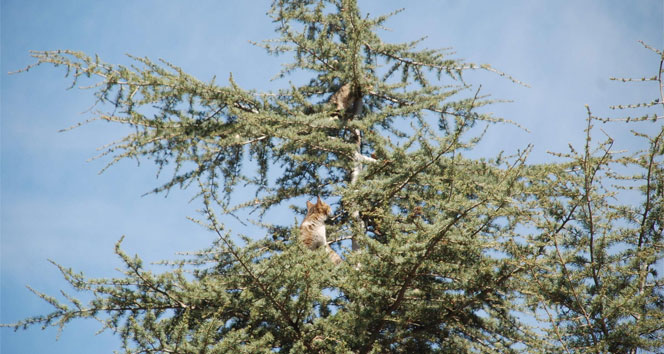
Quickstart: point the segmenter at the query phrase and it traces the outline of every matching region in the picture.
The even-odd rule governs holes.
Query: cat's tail
[[[331,261],[336,265],[340,264],[343,261],[339,254],[328,245],[326,246],[326,250]]]

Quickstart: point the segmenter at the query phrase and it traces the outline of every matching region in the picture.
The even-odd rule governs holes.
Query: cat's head
[[[317,197],[317,201],[316,203],[312,203],[308,201],[307,202],[307,210],[308,210],[307,214],[314,214],[312,213],[327,215],[325,216],[330,216],[332,215],[332,211],[330,205],[324,202],[319,198],[321,197]]]

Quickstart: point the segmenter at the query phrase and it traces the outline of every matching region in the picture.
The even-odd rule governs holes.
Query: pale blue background
[[[129,63],[123,53],[166,59],[207,82],[215,73],[222,84],[231,71],[241,87],[265,90],[285,85],[287,81],[269,82],[285,58],[271,57],[247,42],[274,37],[270,20],[265,15],[270,1],[147,1],[2,0],[1,106],[2,122],[2,217],[1,322],[6,323],[51,310],[47,305],[26,290],[25,284],[52,295],[67,286],[47,258],[95,277],[117,275],[118,260],[113,254],[113,244],[125,234],[124,248],[131,254],[138,253],[147,261],[173,258],[176,251],[191,251],[207,246],[214,237],[184,218],[196,215],[197,201],[188,204],[191,191],[173,191],[166,199],[161,195],[140,196],[156,185],[152,164],[126,161],[98,176],[106,160],[86,163],[98,147],[122,136],[125,130],[109,124],[97,123],[62,134],[57,131],[93,116],[85,112],[94,100],[90,91],[70,90],[62,68],[41,67],[20,75],[6,75],[31,63],[28,50],[70,49],[99,54],[106,63]],[[530,134],[509,126],[493,130],[481,146],[480,153],[490,155],[501,149],[512,151],[534,142],[533,162],[547,160],[546,150],[565,151],[568,142],[582,144],[586,103],[598,114],[609,114],[608,105],[656,98],[656,85],[620,84],[607,80],[612,76],[651,76],[657,73],[658,58],[635,42],[640,39],[664,49],[663,6],[662,0],[507,1],[360,1],[361,11],[379,15],[404,6],[408,9],[387,23],[392,31],[383,34],[387,41],[404,41],[428,34],[425,47],[454,47],[461,58],[480,63],[488,63],[530,84],[532,88],[519,87],[488,73],[470,76],[497,98],[514,99],[515,103],[498,105],[490,109],[531,129]],[[55,330],[1,331],[1,353],[106,353],[118,348],[118,340],[109,333],[94,336],[99,327],[95,321],[75,321],[66,328],[57,342]],[[636,148],[625,127],[606,127],[607,132],[620,139],[617,148]]]

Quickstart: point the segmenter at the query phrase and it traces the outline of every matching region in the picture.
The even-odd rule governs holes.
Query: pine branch
[[[245,261],[235,250],[231,243],[221,232],[218,226],[215,215],[211,208],[209,197],[204,197],[204,211],[208,219],[211,223],[210,226],[211,230],[215,232],[219,238],[226,246],[229,251],[251,279],[253,283],[257,286],[270,302],[279,312],[285,321],[294,331],[299,338],[301,335],[301,331],[299,325],[299,323],[292,319],[288,311],[283,304],[278,301],[269,289],[269,287],[260,280],[251,270]]]

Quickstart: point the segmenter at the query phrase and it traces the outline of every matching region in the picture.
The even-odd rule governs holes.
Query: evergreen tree
[[[572,146],[567,154],[556,154],[563,162],[534,167],[540,176],[532,179],[531,224],[536,230],[530,239],[533,245],[540,244],[539,255],[532,259],[530,305],[541,310],[542,321],[551,324],[547,329],[557,351],[566,352],[616,353],[661,352],[664,348],[664,280],[657,270],[657,264],[661,268],[664,251],[664,125],[654,124],[664,115],[650,112],[637,117],[603,118],[594,116],[587,106],[586,145],[577,151]],[[648,121],[645,132],[631,131],[645,141],[644,149],[628,154],[612,151],[614,140],[605,134],[600,144],[592,144],[594,124],[618,122],[626,123]],[[642,42],[644,46],[661,57],[657,75],[637,79],[627,78],[611,78],[623,82],[656,81],[659,85],[659,97],[648,102],[611,106],[616,110],[639,109],[661,110],[664,104],[664,84],[662,80],[664,54]],[[641,194],[639,203],[626,201],[639,198],[628,191],[637,191]]]
[[[664,349],[664,306],[663,281],[654,266],[663,259],[664,173],[661,115],[624,119],[630,121],[652,120],[649,133],[636,133],[648,141],[648,148],[628,156],[611,152],[612,139],[593,145],[593,126],[602,120],[589,112],[586,145],[544,165],[527,164],[529,147],[515,155],[476,159],[463,156],[479,142],[485,129],[495,123],[516,124],[483,112],[482,108],[494,101],[462,79],[467,70],[485,70],[520,82],[490,67],[454,59],[448,50],[418,50],[419,40],[398,44],[385,43],[374,33],[390,16],[362,17],[355,0],[274,0],[270,13],[280,38],[260,44],[273,54],[294,53],[294,61],[284,67],[281,77],[298,70],[312,74],[308,83],[268,93],[243,90],[231,78],[226,86],[201,82],[170,63],[138,58],[132,67],[104,64],[99,58],[72,51],[34,52],[38,63],[66,67],[75,84],[80,77],[97,77],[96,99],[113,106],[113,112],[97,118],[134,127],[134,132],[106,148],[112,164],[125,158],[152,159],[159,169],[173,168],[173,178],[153,191],[166,192],[172,188],[196,188],[202,205],[199,223],[219,237],[212,246],[187,259],[164,263],[174,267],[157,275],[144,269],[141,259],[124,254],[119,241],[115,250],[126,266],[122,278],[92,279],[57,264],[72,287],[95,295],[88,305],[66,294],[66,302],[34,291],[53,306],[55,311],[10,325],[18,329],[35,325],[63,327],[74,318],[94,318],[122,337],[125,352],[207,353],[228,352],[441,352],[445,353],[544,352],[631,352]],[[298,242],[299,224],[261,218],[271,209],[291,207],[301,220],[306,211],[304,202],[318,196],[334,210],[326,228],[328,241],[345,260],[336,267],[321,247],[313,252]],[[248,218],[248,211],[257,211],[262,234],[238,235],[224,228],[225,218]],[[621,187],[641,190],[642,204],[620,203]],[[649,79],[660,83],[660,98],[650,103],[615,108],[657,107],[663,103],[661,66],[657,76]]]

